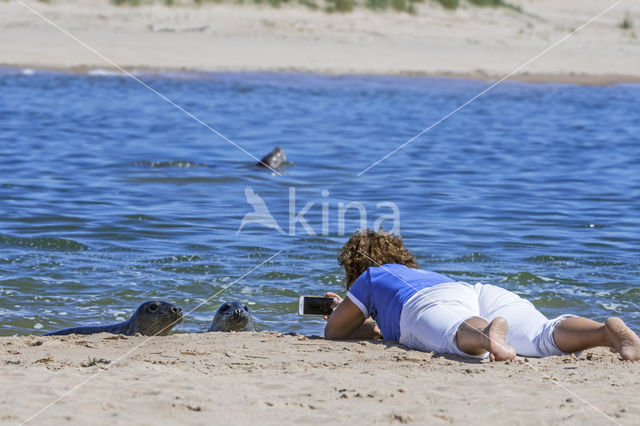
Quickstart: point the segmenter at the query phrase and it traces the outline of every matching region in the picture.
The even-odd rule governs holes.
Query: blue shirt
[[[400,318],[403,306],[414,294],[421,290],[438,284],[456,281],[448,277],[437,273],[413,268],[398,264],[386,264],[379,267],[370,267],[353,283],[347,294],[350,300],[360,308],[366,319],[370,316],[377,322],[384,339],[398,341],[400,337]]]

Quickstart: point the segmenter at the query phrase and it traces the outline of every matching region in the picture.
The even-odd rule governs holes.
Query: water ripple
[[[322,76],[301,74],[140,72],[141,78],[258,157],[282,145],[289,161],[281,177],[253,167],[255,160],[143,90],[129,78],[112,75],[89,76],[39,71],[27,75],[16,69],[0,69],[0,280],[0,334],[35,333],[81,323],[104,323],[128,316],[143,299],[162,298],[190,308],[221,291],[185,321],[178,332],[204,331],[222,300],[242,300],[250,304],[261,329],[320,334],[324,321],[297,317],[297,295],[341,291],[345,275],[335,260],[338,249],[363,220],[357,209],[348,210],[341,222],[339,207],[358,202],[366,209],[365,225],[372,227],[379,217],[390,212],[377,204],[391,201],[399,208],[401,233],[422,266],[464,281],[499,284],[533,301],[545,315],[555,316],[568,311],[601,320],[615,314],[640,329],[640,220],[639,85],[599,87],[547,84],[505,83],[357,178],[357,173],[487,86],[486,82],[442,79],[357,76]],[[253,222],[238,232],[242,219],[254,209],[244,194],[249,185],[262,199],[283,233]],[[312,234],[299,222],[290,223],[290,211],[297,215],[308,204],[304,217]],[[251,273],[251,269],[280,250],[284,252]]]

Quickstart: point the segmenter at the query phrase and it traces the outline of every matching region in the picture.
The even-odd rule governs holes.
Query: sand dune
[[[363,8],[347,14],[332,14],[312,11],[301,6],[278,8],[234,5],[125,7],[112,5],[106,0],[52,0],[48,2],[20,0],[117,64],[129,69],[150,68],[224,71],[296,71],[333,73],[407,74],[496,78],[510,73],[616,2],[595,0],[513,0],[525,13],[510,10],[465,6],[455,11],[444,10],[435,2],[418,3],[418,13],[373,12]],[[640,46],[635,29],[620,28],[624,18],[640,23],[640,2],[625,1],[515,74],[515,78],[538,81],[570,81],[592,83],[640,80]],[[0,3],[0,25],[3,41],[0,45],[0,63],[6,65],[78,70],[113,68],[110,64],[13,0]]]

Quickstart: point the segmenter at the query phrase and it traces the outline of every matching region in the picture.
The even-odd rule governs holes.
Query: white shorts
[[[450,353],[466,357],[483,358],[489,354],[477,356],[469,355],[459,349],[456,342],[457,330],[464,321],[472,317],[480,317],[490,322],[497,317],[505,317],[509,326],[506,341],[520,356],[534,356],[539,357],[564,354],[556,345],[553,338],[553,331],[556,324],[574,315],[565,315],[549,320],[528,301],[505,289],[487,284],[478,284],[472,285],[462,282],[450,282],[436,285],[422,290],[411,297],[403,307],[400,320],[400,343],[417,350],[441,353]]]

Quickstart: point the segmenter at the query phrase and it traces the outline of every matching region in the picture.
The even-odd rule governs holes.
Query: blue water
[[[600,87],[552,84],[504,83],[362,175],[358,173],[485,88],[488,82],[421,78],[241,73],[139,73],[138,77],[258,158],[279,144],[289,157],[281,176],[251,167],[255,160],[128,77],[117,75],[82,75],[2,69],[0,73],[0,335],[40,333],[72,325],[116,322],[127,317],[141,301],[155,297],[171,301],[187,310],[231,285],[187,317],[177,332],[205,331],[221,300],[241,300],[250,304],[259,329],[320,334],[323,320],[297,317],[297,295],[339,290],[344,277],[335,257],[348,235],[361,225],[357,209],[349,209],[341,229],[339,203],[360,203],[367,214],[365,224],[371,227],[377,218],[393,213],[389,203],[396,205],[400,220],[382,222],[387,229],[397,224],[408,247],[414,251],[421,266],[461,280],[498,284],[527,297],[549,317],[568,311],[601,320],[616,314],[640,330],[640,85]],[[248,186],[262,199],[283,232],[250,222],[237,232],[244,216],[253,211],[244,194]],[[304,216],[312,232],[289,220],[291,192],[295,190],[295,214],[313,202]]]

